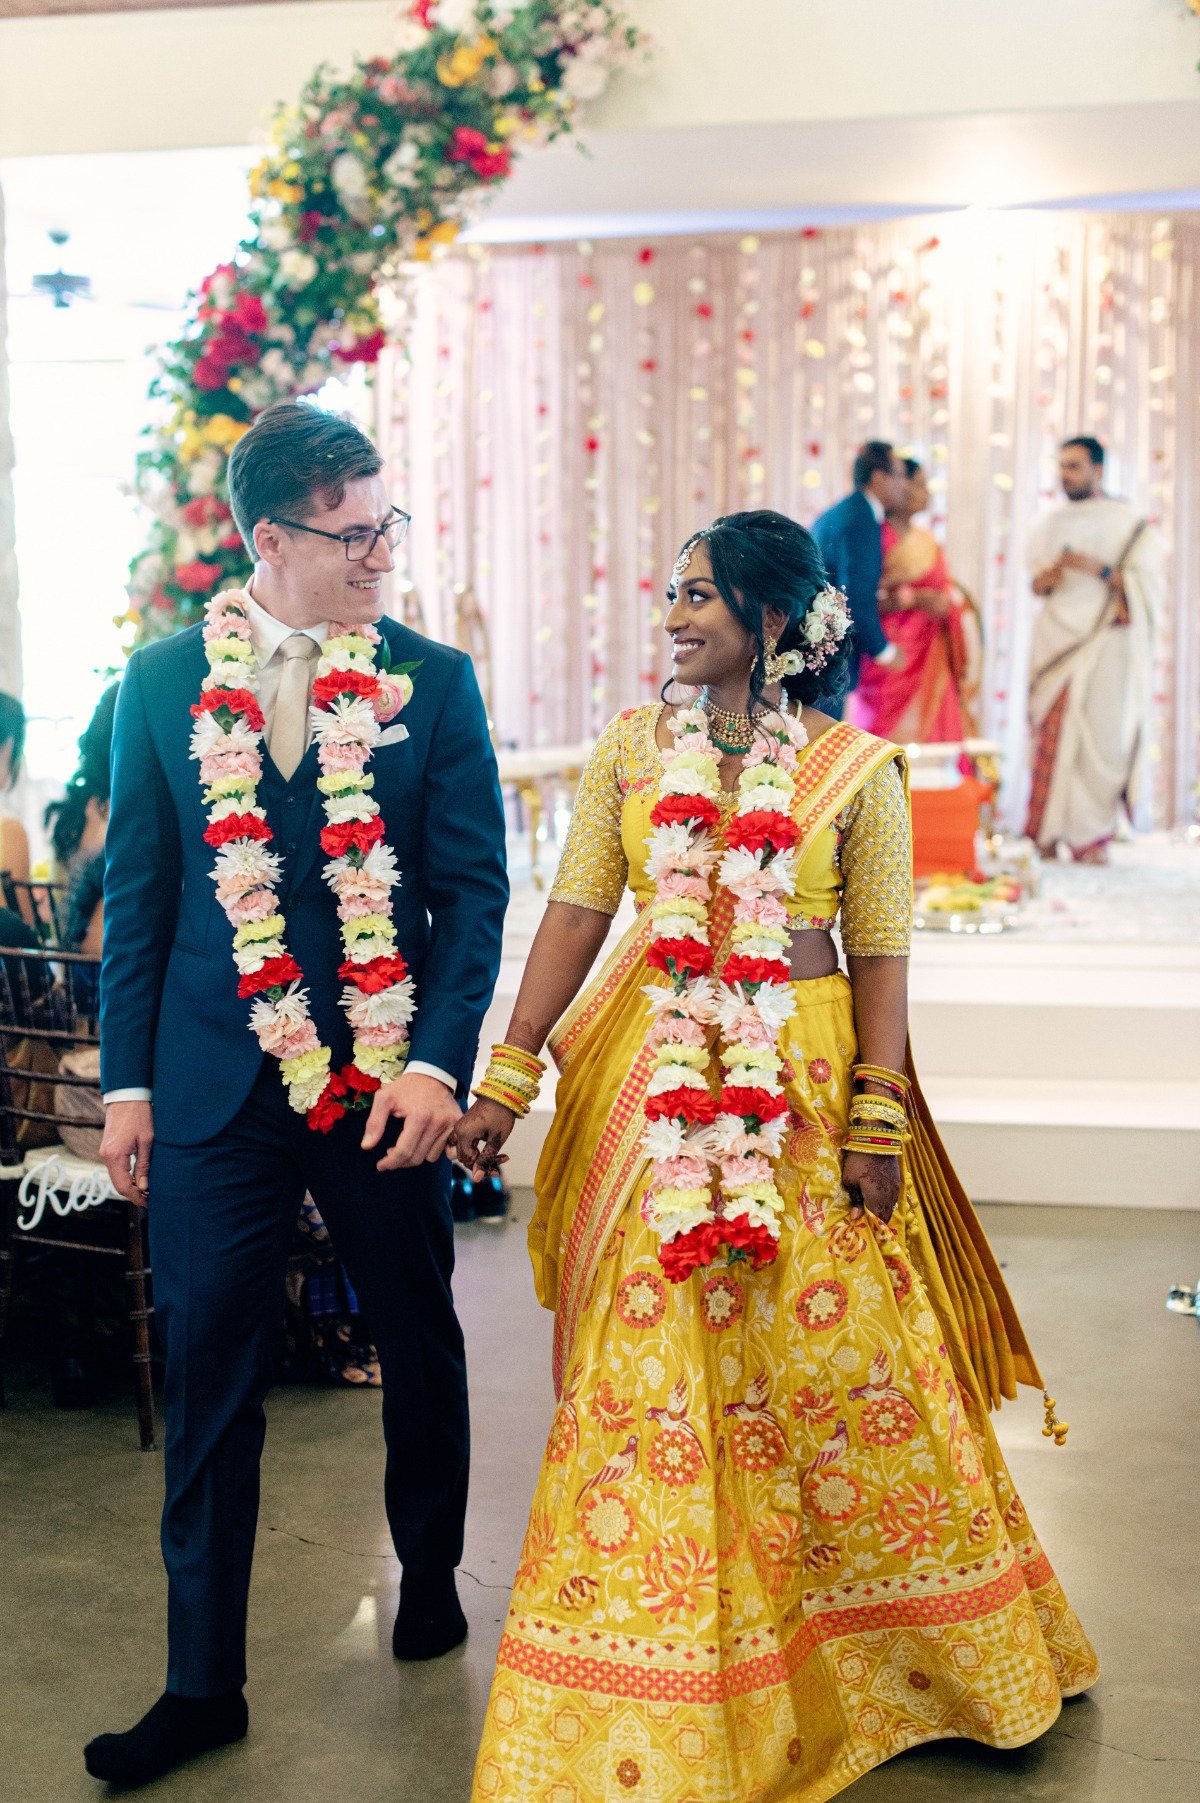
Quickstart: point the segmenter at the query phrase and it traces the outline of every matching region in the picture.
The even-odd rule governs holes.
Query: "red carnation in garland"
[[[348,1063],[339,1074],[340,1080],[344,1084],[346,1093],[352,1100],[356,1097],[363,1098],[379,1090],[382,1086],[379,1078],[361,1070],[355,1063]]]
[[[353,694],[373,701],[380,689],[377,675],[348,670],[344,671],[332,671],[314,681],[312,688],[312,703],[315,707],[327,709],[338,696],[344,694]]]
[[[647,963],[670,976],[683,975],[699,976],[707,974],[713,967],[713,954],[711,946],[696,940],[664,937],[652,940],[646,952]]]
[[[190,712],[196,719],[207,713],[215,713],[225,706],[232,714],[242,716],[250,730],[261,731],[264,725],[264,718],[256,696],[249,690],[243,688],[233,689],[212,687],[203,691],[199,701],[191,705]]]
[[[769,1121],[787,1114],[789,1105],[783,1093],[775,1093],[761,1087],[727,1085],[722,1088],[720,1101],[721,1111],[744,1118],[756,1117],[759,1121]]]
[[[790,966],[782,960],[771,960],[733,953],[727,959],[721,976],[728,985],[739,983],[749,986],[756,986],[766,983],[787,984],[790,979]]]
[[[662,1245],[659,1254],[660,1264],[665,1277],[673,1283],[683,1282],[697,1269],[711,1265],[723,1249],[722,1224],[714,1221],[702,1223]]]
[[[679,1117],[693,1124],[711,1125],[716,1119],[717,1104],[709,1091],[687,1086],[680,1087],[647,1097],[645,1108],[646,1117],[651,1120]]]
[[[289,953],[266,960],[257,971],[244,973],[239,980],[238,993],[243,1000],[275,988],[281,988],[292,982],[302,979],[303,973],[293,957]]]
[[[332,1092],[332,1080],[315,1105],[308,1110],[306,1116],[307,1125],[312,1130],[327,1134],[345,1115],[347,1111],[345,1106]]]
[[[408,976],[408,968],[403,957],[398,955],[382,956],[363,963],[347,960],[338,968],[338,978],[351,982],[364,994],[377,994],[401,982]]]
[[[745,1216],[726,1217],[719,1224],[725,1244],[732,1252],[741,1254],[748,1258],[754,1270],[758,1270],[773,1262],[777,1256],[778,1242],[766,1224],[752,1225]]]
[[[726,842],[729,847],[746,849],[756,853],[769,847],[775,852],[789,848],[798,842],[800,835],[799,828],[789,816],[779,812],[755,811],[742,815],[735,815],[728,825],[726,832]]]
[[[332,858],[344,856],[354,847],[365,854],[383,839],[384,829],[382,817],[377,814],[367,821],[353,820],[330,824],[323,829],[320,835],[321,848]]]
[[[203,835],[205,842],[217,849],[234,840],[247,839],[268,842],[274,837],[267,821],[257,815],[247,813],[229,815],[208,824]]]
[[[651,823],[655,826],[678,824],[688,824],[695,821],[710,827],[716,825],[720,818],[720,811],[716,802],[705,796],[687,796],[670,794],[662,797],[655,805],[651,814]]]

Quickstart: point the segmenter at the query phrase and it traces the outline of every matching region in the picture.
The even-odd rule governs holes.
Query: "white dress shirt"
[[[258,696],[264,717],[263,743],[269,739],[272,716],[286,659],[281,654],[280,649],[284,641],[298,631],[304,632],[322,647],[329,632],[329,624],[325,622],[301,628],[292,627],[271,614],[256,601],[248,585],[243,592],[243,602],[251,630],[251,642],[259,668]],[[455,1092],[457,1086],[454,1078],[439,1067],[419,1060],[410,1062],[406,1067],[407,1072],[433,1077]],[[137,1087],[108,1091],[103,1098],[105,1104],[120,1101],[150,1101],[151,1090]],[[311,739],[311,726],[306,738],[306,748]]]
[[[887,514],[882,504],[869,489],[862,490],[881,532]],[[875,664],[885,668],[896,662],[899,656],[899,649],[893,644],[889,643],[885,650],[874,659]]]

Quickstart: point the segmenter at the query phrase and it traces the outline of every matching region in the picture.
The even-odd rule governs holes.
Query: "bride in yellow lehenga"
[[[515,1118],[527,1108],[546,1036],[561,1072],[555,1120],[540,1165],[530,1242],[538,1300],[555,1311],[554,1372],[558,1398],[501,1644],[473,1786],[476,1803],[774,1803],[820,1803],[904,1748],[952,1736],[1010,1749],[1036,1738],[1097,1675],[1097,1660],[1037,1541],[994,1439],[987,1411],[1039,1376],[981,1228],[946,1159],[905,1056],[912,855],[903,753],[804,704],[790,810],[799,832],[788,901],[792,1014],[778,1032],[779,1082],[787,1101],[773,1178],[784,1205],[773,1262],[725,1255],[675,1282],[643,1140],[655,1066],[647,986],[669,985],[649,952],[659,906],[646,849],[680,711],[657,704],[623,713],[604,731],[586,772],[547,914],[531,954],[509,1035],[458,1134],[458,1153],[479,1170],[493,1167]],[[821,562],[809,534],[780,514],[731,515],[685,546],[669,590],[675,678],[699,694],[720,759],[718,846],[731,829],[745,752],[785,709],[837,690],[849,649],[829,633]],[[584,983],[628,882],[640,914],[585,993]],[[731,949],[746,944],[718,890],[708,920],[718,982]],[[854,1097],[908,1098],[902,1154],[888,1144],[887,1106],[864,1110]],[[830,930],[839,911],[849,976],[840,971]]]

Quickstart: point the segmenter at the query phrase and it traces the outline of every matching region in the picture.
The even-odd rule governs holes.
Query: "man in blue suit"
[[[867,655],[886,667],[901,662],[902,652],[887,639],[880,623],[877,598],[883,570],[882,529],[887,510],[903,503],[905,475],[904,465],[889,443],[870,440],[859,449],[853,468],[854,491],[819,516],[812,527],[831,582],[846,594],[853,623],[854,642],[850,689],[857,685],[860,657]]]
[[[468,1408],[463,1340],[451,1293],[453,1242],[446,1145],[470,1082],[481,1024],[497,978],[507,895],[502,801],[483,703],[469,659],[381,615],[381,584],[408,519],[390,506],[377,450],[353,424],[301,402],[268,409],[235,448],[228,474],[233,515],[256,565],[244,596],[264,722],[260,801],[282,869],[275,885],[289,950],[302,969],[314,1025],[337,1071],[352,1059],[352,1031],[343,1013],[338,905],[322,875],[322,800],[308,704],[324,637],[377,621],[391,666],[419,664],[402,724],[383,730],[368,764],[400,882],[392,894],[397,946],[416,982],[408,1068],[377,1091],[369,1117],[348,1112],[326,1134],[290,1108],[277,1059],[259,1049],[233,960],[232,929],[215,897],[202,785],[188,746],[207,665],[199,626],[134,652],[122,684],[115,729],[106,882],[101,1017],[106,1120],[102,1156],[119,1191],[148,1204],[156,1315],[165,1346],[166,1494],[161,1543],[168,1576],[168,1689],[132,1731],[93,1740],[85,1756],[92,1775],[125,1785],[144,1783],[199,1753],[245,1734],[245,1628],[267,1394],[275,1369],[286,1263],[300,1200],[310,1190],[365,1305],[382,1366],[386,1512],[403,1575],[393,1645],[399,1659],[436,1658],[467,1635],[453,1574],[461,1556],[468,1475]]]

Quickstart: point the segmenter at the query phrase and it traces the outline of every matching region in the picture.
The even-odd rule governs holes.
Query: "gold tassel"
[[[1065,1444],[1069,1430],[1069,1424],[1058,1419],[1056,1415],[1056,1400],[1045,1390],[1043,1396],[1045,1415],[1045,1421],[1042,1432],[1044,1437],[1054,1439],[1056,1445],[1060,1447]]]

